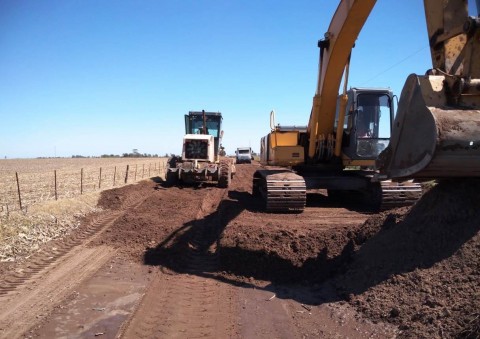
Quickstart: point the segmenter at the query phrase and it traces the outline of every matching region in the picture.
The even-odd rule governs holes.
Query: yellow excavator
[[[329,198],[340,201],[359,199],[375,210],[415,203],[421,195],[421,186],[417,181],[451,177],[480,177],[480,21],[478,17],[469,17],[467,0],[423,0],[432,58],[433,69],[424,76],[413,75],[409,76],[402,91],[395,119],[392,92],[385,88],[347,88],[351,52],[358,35],[375,4],[376,0],[341,0],[323,40],[319,41],[320,57],[317,87],[308,125],[303,127],[275,125],[275,114],[271,113],[271,132],[261,139],[260,161],[264,167],[253,174],[253,194],[262,197],[266,210],[275,212],[302,211],[305,207],[307,190],[326,189]],[[343,94],[337,95],[343,78]]]

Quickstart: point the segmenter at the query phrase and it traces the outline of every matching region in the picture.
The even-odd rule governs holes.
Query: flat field
[[[157,176],[163,176],[167,158],[54,158],[52,159],[0,159],[0,213],[20,209],[20,202],[23,209],[42,201],[69,198],[85,193],[98,191],[131,183],[144,179]]]

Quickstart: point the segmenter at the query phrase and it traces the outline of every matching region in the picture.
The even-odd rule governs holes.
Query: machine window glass
[[[358,113],[356,121],[357,137],[382,138],[390,138],[390,101],[388,95],[364,94],[358,95],[357,108]]]
[[[374,158],[382,151],[386,148],[389,142],[390,134],[390,100],[388,95],[368,94],[360,94],[357,99],[357,114],[355,123],[356,125],[357,147],[357,155],[364,157]]]
[[[202,120],[196,119],[195,118],[192,122],[193,128],[193,132],[199,134],[202,132],[203,124]]]
[[[212,135],[215,137],[219,137],[219,119],[211,118],[207,118],[207,124],[208,134]]]
[[[207,133],[217,138],[219,137],[220,129],[219,130],[220,122],[220,117],[215,117],[207,116],[206,121]],[[196,134],[200,134],[202,133],[203,125],[203,118],[200,114],[199,116],[192,116],[190,119],[189,130],[190,128],[189,133]]]

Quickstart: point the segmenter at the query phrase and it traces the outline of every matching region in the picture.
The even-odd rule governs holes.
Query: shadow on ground
[[[193,274],[216,279],[236,285],[258,288],[254,280],[270,281],[267,289],[276,293],[277,297],[297,298],[291,290],[286,287],[292,284],[322,288],[321,284],[334,279],[337,293],[325,293],[315,297],[302,295],[298,297],[299,302],[312,304],[343,299],[352,294],[360,294],[372,287],[380,284],[393,275],[405,273],[421,268],[427,268],[451,256],[480,230],[480,214],[474,202],[470,201],[473,195],[452,194],[451,187],[433,187],[413,208],[372,216],[363,226],[349,232],[337,255],[331,258],[328,254],[331,249],[325,247],[317,253],[316,257],[305,260],[301,265],[295,265],[289,258],[278,255],[275,248],[253,251],[241,246],[229,247],[221,246],[224,228],[244,210],[259,212],[262,205],[247,192],[229,191],[229,199],[222,201],[217,210],[199,220],[193,220],[185,224],[156,246],[147,250],[144,257],[144,264],[165,267],[177,272]],[[192,265],[192,257],[204,257],[209,265],[202,266]],[[468,183],[464,183],[464,189],[474,194],[480,185],[473,187]],[[325,202],[323,197],[315,197],[321,203]],[[334,233],[326,233],[327,238]]]

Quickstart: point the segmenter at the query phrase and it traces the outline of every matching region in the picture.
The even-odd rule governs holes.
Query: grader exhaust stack
[[[402,92],[389,146],[380,155],[376,163],[381,175],[391,178],[405,177],[423,179],[458,177],[480,177],[480,17],[469,17],[467,2],[460,0],[452,0],[440,2],[436,0],[425,0],[425,9],[432,59],[433,68],[426,76],[409,75]]]

